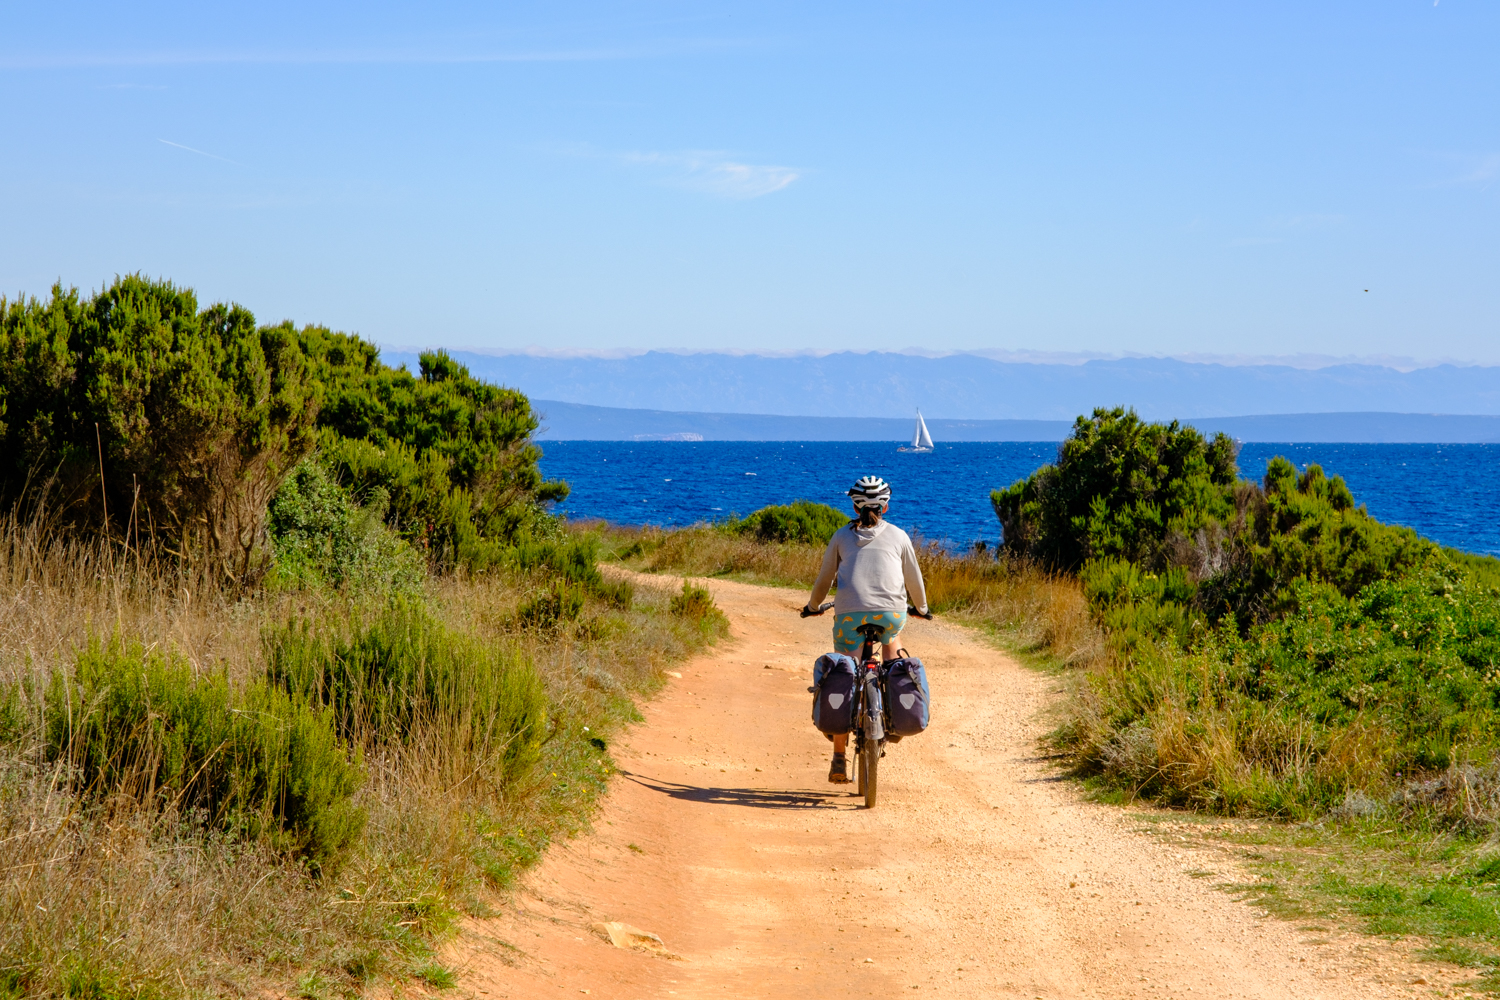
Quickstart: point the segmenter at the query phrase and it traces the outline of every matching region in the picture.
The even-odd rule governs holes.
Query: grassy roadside
[[[357,995],[406,983],[432,990],[453,985],[454,972],[437,964],[435,948],[463,914],[481,914],[549,842],[582,829],[612,770],[608,743],[661,682],[662,670],[723,635],[723,615],[670,591],[577,585],[548,565],[431,577],[390,589],[267,589],[247,596],[117,548],[10,522],[0,532],[0,989],[0,997],[210,997],[282,993],[310,998]],[[291,777],[256,800],[268,771]],[[350,778],[339,788],[318,790],[334,772]],[[309,676],[325,694],[297,694]],[[381,684],[399,695],[381,708]]]
[[[482,381],[442,351],[423,352],[414,371],[383,364],[375,344],[316,325],[264,324],[232,302],[201,306],[193,289],[129,274],[88,295],[56,285],[49,298],[0,301],[0,997],[150,998],[291,995],[315,998],[452,986],[433,949],[463,913],[479,913],[555,838],[581,828],[610,772],[609,739],[659,683],[661,668],[716,640],[726,623],[705,592],[670,593],[603,579],[592,538],[569,534],[545,507],[569,491],[539,471],[538,417],[522,392]]]
[[[1191,809],[1160,811],[1138,802],[1129,789],[1097,776],[1079,779],[1089,794],[1104,802],[1145,807],[1139,814],[1152,833],[1176,845],[1212,852],[1253,879],[1225,881],[1221,887],[1247,902],[1308,929],[1343,929],[1372,936],[1412,958],[1461,967],[1456,975],[1470,991],[1500,993],[1500,846],[1482,832],[1397,817],[1380,804],[1355,797],[1328,814],[1302,823],[1272,818],[1238,819]],[[1117,676],[1120,669],[1087,606],[1082,584],[1074,577],[1048,574],[1026,564],[983,552],[953,554],[929,546],[921,557],[932,606],[948,619],[978,629],[1031,666],[1067,677],[1069,694],[1060,708],[1065,714],[1090,696],[1090,679],[1106,669]],[[779,586],[806,587],[816,574],[823,547],[815,543],[765,541],[714,524],[669,531],[652,528],[604,527],[601,557],[641,571],[692,574]],[[1202,877],[1213,878],[1224,873],[1204,871]]]
[[[1143,807],[1132,815],[1141,821],[1141,831],[1175,850],[1187,850],[1198,868],[1189,873],[1270,915],[1292,923],[1318,943],[1347,934],[1361,935],[1398,962],[1417,966],[1413,976],[1431,986],[1450,986],[1458,992],[1444,995],[1500,994],[1500,859],[1493,842],[1455,837],[1447,831],[1392,827],[1389,817],[1334,818],[1318,823],[1290,823],[1272,820],[1230,819],[1201,813]],[[1431,963],[1431,971],[1422,972],[1422,963]]]
[[[1082,591],[1072,579],[1043,572],[1030,564],[997,558],[993,552],[979,551],[956,554],[930,544],[919,553],[931,609],[947,618],[977,629],[1034,665],[1055,669],[1080,668],[1093,663],[1103,652],[1102,635],[1089,616]],[[586,528],[601,532],[600,557],[642,572],[681,573],[807,590],[817,575],[825,546],[807,541],[768,541],[723,525],[700,525],[672,530],[590,524]]]

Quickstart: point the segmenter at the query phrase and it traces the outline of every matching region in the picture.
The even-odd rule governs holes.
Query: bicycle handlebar
[[[806,606],[799,611],[800,617],[804,618],[816,616],[820,616],[833,607],[833,603],[829,602],[821,605],[817,610],[813,610]],[[924,614],[914,607],[908,606],[907,610],[908,614],[930,621],[935,617],[930,611]]]

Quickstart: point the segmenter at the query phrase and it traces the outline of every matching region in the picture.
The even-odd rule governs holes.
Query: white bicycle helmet
[[[888,505],[891,494],[891,488],[882,478],[874,476],[866,476],[859,479],[848,492],[856,509],[862,510],[868,507],[880,509]]]

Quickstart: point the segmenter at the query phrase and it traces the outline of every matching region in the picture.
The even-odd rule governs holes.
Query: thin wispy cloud
[[[735,43],[718,40],[685,40],[634,46],[498,51],[464,51],[445,49],[412,49],[378,48],[285,50],[224,49],[176,50],[121,52],[0,53],[0,70],[115,68],[225,65],[392,65],[581,62],[643,59],[723,48]]]
[[[158,141],[166,145],[198,155],[219,161],[238,165],[236,162],[227,158],[165,139],[159,139]]]
[[[719,197],[741,200],[756,198],[785,189],[799,178],[801,171],[791,167],[740,162],[721,152],[706,151],[654,152],[620,154],[619,158],[626,163],[663,169],[665,183]]]
[[[1454,172],[1443,178],[1425,183],[1423,187],[1434,188],[1461,186],[1477,186],[1484,190],[1500,176],[1500,152],[1476,153],[1424,152],[1425,157],[1452,165]]]
[[[1481,159],[1475,169],[1468,174],[1458,179],[1458,183],[1477,183],[1487,185],[1500,176],[1500,154],[1489,154]]]

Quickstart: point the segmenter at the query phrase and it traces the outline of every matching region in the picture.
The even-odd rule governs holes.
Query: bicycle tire
[[[864,796],[866,789],[865,756],[861,748],[860,752],[854,753],[856,772],[856,795]]]
[[[866,809],[871,809],[875,807],[877,799],[878,775],[878,765],[881,749],[878,741],[866,739],[860,755],[861,791],[864,796]]]

